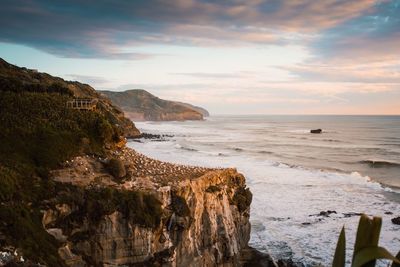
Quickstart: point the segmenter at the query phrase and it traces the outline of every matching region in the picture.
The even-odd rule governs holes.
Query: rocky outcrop
[[[210,169],[171,164],[150,159],[129,149],[124,149],[113,156],[124,162],[128,173],[122,182],[112,182],[113,178],[100,165],[95,158],[83,157],[68,163],[63,169],[53,172],[54,179],[87,188],[100,187],[111,187],[119,192],[140,191],[153,196],[160,202],[160,220],[152,226],[146,225],[132,218],[122,209],[111,210],[96,220],[90,219],[89,213],[78,220],[74,220],[70,215],[79,214],[79,204],[62,201],[45,211],[43,217],[43,224],[47,231],[60,241],[59,254],[69,266],[117,266],[121,265],[134,266],[240,266],[241,251],[246,248],[250,235],[249,211],[251,200],[251,193],[246,187],[245,178],[234,169]],[[78,169],[80,180],[73,178],[73,169]],[[104,175],[109,182],[100,183],[98,177]],[[143,210],[151,215],[155,210]],[[135,209],[134,202],[128,209]],[[142,197],[142,202],[149,201]],[[138,161],[141,165],[137,166]]]
[[[188,104],[179,102],[164,100],[157,97],[144,90],[138,89],[128,90],[123,92],[101,91],[101,93],[111,99],[111,101],[122,109],[127,117],[134,121],[172,121],[195,120],[202,120],[204,116],[208,116],[209,114],[205,109]]]

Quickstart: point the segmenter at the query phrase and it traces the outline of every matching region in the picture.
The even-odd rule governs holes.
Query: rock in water
[[[312,133],[317,134],[322,133],[322,129],[313,129],[309,131],[311,132],[309,133]]]
[[[400,225],[400,215],[399,217],[393,218],[391,220],[393,224]]]

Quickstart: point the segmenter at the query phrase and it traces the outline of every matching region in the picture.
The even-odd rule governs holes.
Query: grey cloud
[[[172,73],[170,74],[176,75],[187,76],[201,78],[226,78],[230,79],[232,78],[236,78],[241,74],[227,73]]]
[[[56,1],[4,0],[0,12],[0,41],[27,45],[61,56],[72,57],[122,59],[143,59],[153,55],[140,54],[134,51],[127,53],[121,50],[121,47],[136,47],[143,44],[154,44],[167,43],[191,45],[234,45],[241,42],[260,43],[276,43],[285,40],[285,33],[303,32],[307,33],[333,27],[349,19],[359,16],[374,6],[374,0],[363,0],[341,1],[340,0],[324,1],[303,0],[297,1],[276,1],[272,0],[258,1],[208,1],[194,0],[112,1],[105,0],[93,1],[64,0]]]
[[[105,84],[110,82],[111,81],[107,79],[102,77],[96,76],[83,75],[75,74],[69,74],[65,76],[73,80],[75,80],[84,83],[94,85],[98,85]]]

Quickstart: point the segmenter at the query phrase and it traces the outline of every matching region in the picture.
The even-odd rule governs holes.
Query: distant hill
[[[165,100],[161,99],[142,89],[134,89],[121,92],[105,91],[99,91],[110,99],[116,105],[122,109],[127,117],[134,121],[172,121],[195,120],[202,120],[204,116],[208,116],[209,114],[205,109],[185,103]]]
[[[186,103],[176,101],[175,103],[177,103],[194,110],[202,114],[204,116],[202,117],[206,117],[210,116],[209,112],[205,109],[201,107],[193,105]]]

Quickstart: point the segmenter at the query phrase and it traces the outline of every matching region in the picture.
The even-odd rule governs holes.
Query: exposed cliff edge
[[[115,266],[119,265],[140,266],[239,266],[241,250],[247,247],[250,234],[249,212],[251,200],[251,193],[246,187],[245,178],[234,169],[210,169],[170,164],[151,159],[126,148],[113,153],[111,157],[121,161],[126,169],[126,175],[118,180],[106,171],[105,163],[91,157],[79,157],[65,164],[64,168],[51,172],[54,179],[59,182],[72,184],[67,190],[59,192],[62,197],[57,197],[48,201],[43,217],[43,224],[47,231],[59,241],[59,254],[69,266],[83,266],[91,264],[97,266]],[[88,210],[88,206],[96,210]],[[115,199],[121,203],[114,203]]]
[[[164,100],[157,97],[144,90],[138,89],[133,89],[122,92],[104,91],[99,91],[111,99],[114,104],[118,106],[124,111],[126,116],[135,121],[172,121],[195,120],[202,120],[204,116],[209,116],[208,112],[204,109],[199,107],[184,103],[172,101]]]

